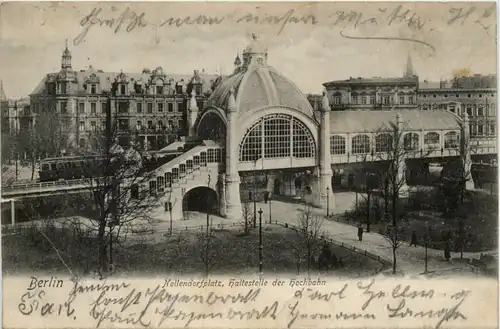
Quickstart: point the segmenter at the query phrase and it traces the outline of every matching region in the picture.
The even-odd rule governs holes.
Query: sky
[[[474,73],[495,74],[497,65],[496,42],[496,15],[494,3],[349,3],[345,2],[327,3],[146,3],[51,3],[3,3],[0,8],[0,75],[6,95],[10,98],[27,97],[47,73],[60,71],[60,59],[66,40],[73,56],[72,63],[74,70],[86,69],[91,64],[93,68],[113,72],[140,72],[144,68],[162,67],[167,74],[190,74],[196,69],[212,73],[230,74],[233,70],[234,57],[250,43],[252,32],[268,47],[268,63],[294,82],[304,93],[321,92],[323,82],[358,77],[391,77],[402,76],[408,55],[412,58],[413,66],[420,79],[434,81],[451,77],[454,70],[468,68]],[[187,18],[192,21],[200,16],[223,19],[220,24],[184,24],[179,27],[168,23],[170,18]],[[84,38],[77,38],[88,26],[88,32]],[[125,17],[121,26],[116,26],[120,16]],[[125,31],[134,22],[138,23],[130,32]],[[105,19],[108,23],[115,18],[114,26],[106,26]]]

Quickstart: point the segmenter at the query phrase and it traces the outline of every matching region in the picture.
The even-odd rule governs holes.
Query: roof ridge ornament
[[[229,96],[227,104],[227,108],[229,112],[236,112],[236,101],[234,93],[235,93],[234,87],[231,87],[229,90]]]

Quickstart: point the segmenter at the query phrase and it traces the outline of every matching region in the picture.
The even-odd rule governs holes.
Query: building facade
[[[469,129],[471,137],[477,138],[497,136],[497,93],[495,85],[492,81],[497,81],[487,76],[485,80],[480,76],[475,76],[476,80],[483,83],[473,83],[474,77],[461,78],[454,82],[445,81],[438,83],[433,83],[425,81],[419,85],[418,98],[418,105],[421,110],[447,110],[460,116],[463,112],[467,114],[469,118]]]
[[[85,70],[74,70],[71,63],[72,55],[66,46],[61,59],[61,70],[57,73],[48,73],[30,95],[31,111],[35,116],[47,113],[55,114],[68,129],[68,154],[88,149],[93,133],[105,128],[109,116],[116,124],[119,143],[125,145],[133,141],[142,149],[159,149],[178,139],[179,136],[187,134],[188,109],[187,104],[193,92],[198,107],[202,108],[212,89],[212,85],[218,77],[195,70],[192,75],[168,75],[160,66],[153,70],[145,69],[141,73],[107,72],[90,67]]]

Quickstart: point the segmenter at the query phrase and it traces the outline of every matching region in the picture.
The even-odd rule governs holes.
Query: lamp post
[[[268,197],[269,205],[269,224],[273,223],[272,222],[272,216],[271,212],[272,210],[271,203],[272,197],[271,199],[271,194],[270,192]]]
[[[256,205],[256,176],[255,178],[256,172],[256,166],[257,158],[254,163],[253,174],[253,196],[252,194],[254,207],[253,216],[253,226],[255,229],[256,225],[256,218],[257,214]]]
[[[170,223],[170,235],[173,235],[173,229],[172,212],[172,204],[173,203],[169,202],[168,207],[169,207]]]
[[[429,225],[428,220],[426,220],[426,224],[425,241],[425,265],[424,274],[427,274],[428,272],[428,246],[429,234],[428,234],[429,229]]]
[[[329,216],[329,193],[330,189],[328,185],[326,189],[327,193],[327,211],[326,215],[328,219]]]
[[[263,213],[262,209],[259,209],[259,272],[262,276],[263,272],[263,257],[262,253],[263,249],[262,242],[262,213]]]

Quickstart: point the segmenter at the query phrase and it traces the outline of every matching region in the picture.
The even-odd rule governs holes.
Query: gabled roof
[[[461,119],[456,115],[450,112],[442,110],[434,110],[430,111],[422,110],[388,110],[386,111],[332,111],[330,114],[330,130],[331,134],[342,133],[353,133],[386,131],[390,130],[391,123],[396,123],[396,116],[399,112],[402,118],[406,131],[451,130],[455,130],[460,128],[460,124]]]
[[[77,84],[77,93],[85,93],[84,84],[90,78],[99,80],[100,85],[102,92],[111,92],[112,83],[121,75],[125,75],[130,88],[133,88],[134,84],[137,83],[149,84],[155,76],[155,69],[150,73],[132,73],[95,71],[91,67],[87,70],[75,71]],[[160,74],[155,77],[165,80],[162,82],[166,83],[170,82],[172,88],[177,84],[183,84],[188,85],[194,77],[194,74],[168,75]],[[210,90],[212,84],[217,77],[217,75],[200,72],[199,75],[203,86],[203,90]],[[50,73],[45,76],[35,88],[31,94],[32,95],[42,94],[44,92],[47,79],[51,78],[56,79],[59,73]]]

